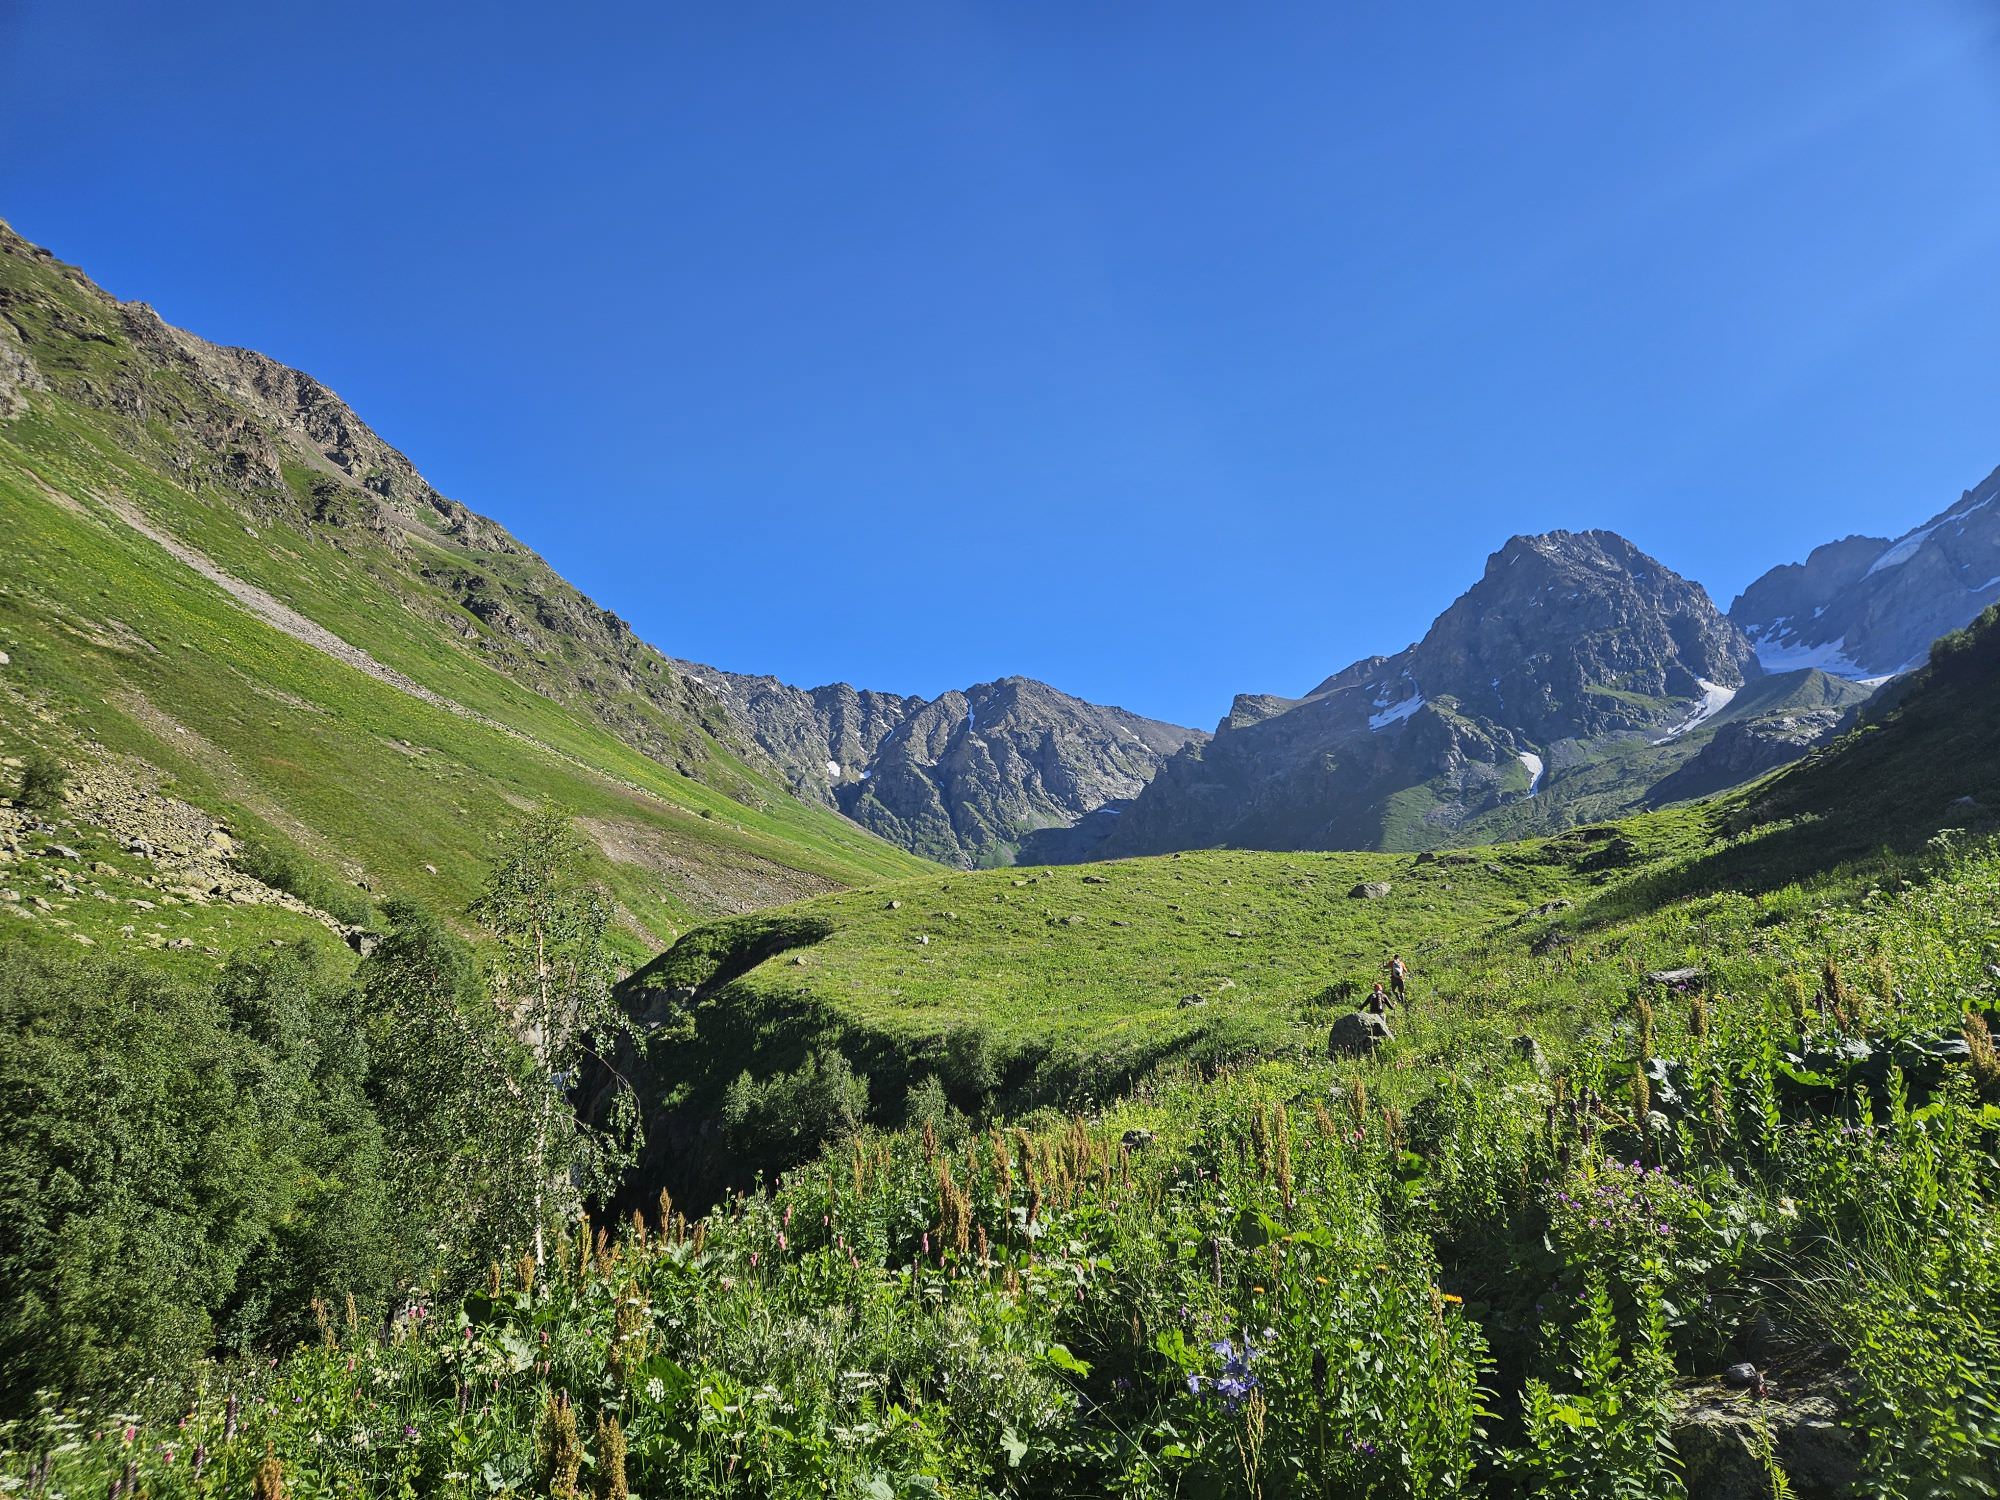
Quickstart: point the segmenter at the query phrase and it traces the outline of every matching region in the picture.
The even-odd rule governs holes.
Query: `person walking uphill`
[[[1399,955],[1393,955],[1388,965],[1390,988],[1397,1004],[1402,1004],[1407,998],[1407,967]]]

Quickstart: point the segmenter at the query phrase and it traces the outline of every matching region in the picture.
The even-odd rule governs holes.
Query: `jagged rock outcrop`
[[[1210,742],[1177,753],[1106,838],[1100,852],[1122,855],[1204,846],[1420,848],[1464,838],[1503,811],[1523,827],[1558,826],[1638,804],[1646,788],[1697,749],[1713,720],[1760,670],[1747,638],[1717,611],[1703,590],[1612,533],[1598,531],[1513,538],[1489,559],[1482,579],[1440,616],[1421,642],[1393,656],[1367,658],[1326,679],[1301,700],[1241,696]]]
[[[935,699],[859,690],[843,684],[800,690],[768,677],[750,677],[682,663],[689,679],[714,691],[739,730],[783,769],[797,794],[825,802],[868,829],[913,852],[961,866],[1082,858],[1127,801],[1140,791],[1169,755],[1202,737],[1199,732],[1087,702],[1029,678],[1011,677],[944,694]]]
[[[1996,470],[1951,506],[1899,538],[1850,537],[1816,548],[1803,563],[1784,564],[1765,573],[1733,602],[1728,615],[1750,637],[1764,666],[1773,671],[1812,666],[1849,679],[1873,680],[1920,668],[1934,639],[1965,626],[2000,597],[2000,470]]]

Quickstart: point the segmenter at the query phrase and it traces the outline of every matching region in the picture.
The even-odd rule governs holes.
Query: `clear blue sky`
[[[251,345],[321,376],[448,493],[501,520],[665,650],[732,668],[930,693],[1016,671],[1158,716],[1209,726],[1239,690],[1298,692],[1354,658],[1412,641],[1511,532],[1610,526],[1727,599],[1761,569],[1847,531],[1901,531],[2000,464],[2000,4],[1954,0],[1524,4],[955,3],[534,5],[0,0],[0,213],[110,288],[216,340]]]

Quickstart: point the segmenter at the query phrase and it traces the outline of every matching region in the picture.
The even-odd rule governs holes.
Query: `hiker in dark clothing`
[[[1365,999],[1361,1007],[1363,1011],[1377,1015],[1385,1015],[1392,1002],[1391,998],[1381,982],[1377,980],[1371,992]]]
[[[1401,1004],[1407,999],[1407,967],[1399,955],[1394,955],[1390,961],[1388,967],[1391,988],[1396,1003]]]

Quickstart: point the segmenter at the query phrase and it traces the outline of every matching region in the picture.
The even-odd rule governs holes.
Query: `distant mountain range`
[[[929,698],[836,685],[806,689],[664,657],[497,524],[444,496],[318,381],[251,351],[217,347],[125,302],[0,225],[0,494],[19,539],[0,570],[0,644],[23,658],[0,696],[0,739],[99,736],[203,793],[219,816],[290,839],[362,879],[414,866],[462,888],[477,860],[462,838],[465,819],[550,794],[596,812],[607,859],[637,868],[629,927],[649,932],[662,917],[727,910],[898,869],[899,849],[952,865],[1063,862],[1208,846],[1411,849],[1553,829],[1740,785],[1820,744],[1880,681],[1922,664],[1931,642],[2000,597],[2000,471],[1900,539],[1849,537],[1763,575],[1723,615],[1702,589],[1609,531],[1513,537],[1415,645],[1338,670],[1300,698],[1242,694],[1211,737],[1012,676]],[[274,688],[266,646],[219,644],[245,620],[389,690],[397,712],[327,702],[351,689],[337,673],[300,691]],[[438,714],[499,740],[475,754],[436,724]],[[138,624],[160,586],[181,612]],[[185,624],[196,597],[237,613]]]
[[[1806,561],[1773,568],[1750,586],[1731,606],[1728,617],[1746,633],[1767,671],[1812,666],[1852,680],[1878,680],[1923,666],[1934,639],[1964,626],[2000,595],[2000,469],[1942,512],[1895,540],[1853,536],[1815,548]]]
[[[687,679],[715,692],[733,723],[784,771],[796,795],[830,806],[895,844],[941,862],[965,866],[1059,862],[1080,856],[1094,841],[1090,828],[1107,824],[1177,750],[1207,738],[1203,733],[1086,702],[1032,679],[1011,677],[930,698],[854,689],[844,683],[804,690],[780,682],[682,663]]]

